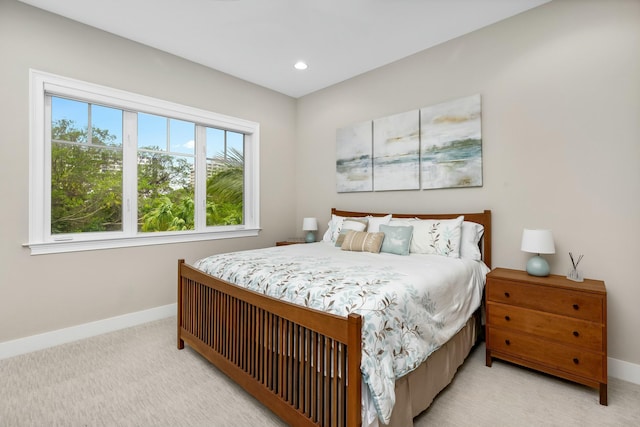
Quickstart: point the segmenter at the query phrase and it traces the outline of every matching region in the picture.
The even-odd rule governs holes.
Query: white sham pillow
[[[368,223],[367,232],[378,232],[380,225],[388,225],[392,218],[392,214],[387,215],[382,217],[375,217],[370,215],[366,217]]]
[[[468,221],[463,221],[461,229],[460,258],[470,259],[478,261],[482,259],[481,252],[480,253],[479,243],[484,233],[484,227],[480,224]]]
[[[414,221],[419,220],[415,218],[393,218],[393,216],[387,225],[394,226],[407,226],[412,225]]]
[[[410,248],[410,253],[431,254],[440,255],[455,258],[460,258],[461,227],[465,216],[459,216],[458,218],[447,220],[421,220],[411,221],[411,224],[414,228]]]
[[[351,219],[366,220],[366,217],[359,217],[355,218],[338,216],[339,215],[332,214],[332,218],[328,224],[328,228],[324,235],[322,240],[326,242],[335,243],[339,235],[342,228],[342,224],[345,219]]]
[[[342,223],[341,231],[345,230],[364,231],[368,229],[368,223],[367,219],[345,218]]]
[[[323,236],[322,241],[325,242],[331,243],[331,237],[332,233],[331,226],[331,222],[327,223],[328,227]]]
[[[328,228],[324,234],[322,239],[324,242],[335,243],[334,233],[336,235],[336,227],[340,224],[341,226],[342,220],[345,218],[332,214],[332,218],[328,223]],[[338,232],[339,234],[339,229]]]
[[[368,225],[367,220],[361,219],[350,218],[346,218],[342,221],[342,225],[335,242],[335,246],[341,246],[344,240],[346,233],[350,231],[355,231],[362,232],[366,230]]]
[[[322,241],[324,242],[333,243],[332,237],[333,233],[333,215],[332,214],[332,218],[327,224],[328,227],[323,236]]]

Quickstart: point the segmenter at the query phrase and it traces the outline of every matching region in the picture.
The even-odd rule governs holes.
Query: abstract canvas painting
[[[337,130],[337,192],[380,191],[434,189],[464,187],[479,187],[483,185],[481,116],[481,96],[478,94],[410,111],[356,124]]]
[[[482,186],[482,147],[481,124],[481,99],[479,94],[473,96],[462,98],[421,109],[421,182],[422,189],[431,189],[461,187],[473,187]]]
[[[419,140],[419,110],[397,114],[374,120],[373,125],[373,183],[374,191],[399,190],[410,190],[419,189],[419,151],[420,147]]]
[[[355,124],[344,128],[338,129],[336,133],[336,182],[337,192],[361,192],[372,191],[373,187],[372,168],[372,125],[371,121]]]

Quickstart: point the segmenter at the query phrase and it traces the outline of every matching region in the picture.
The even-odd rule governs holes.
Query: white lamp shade
[[[317,219],[315,218],[304,218],[303,221],[303,225],[302,229],[305,231],[316,231],[318,228]]]
[[[555,248],[551,230],[533,229],[524,229],[522,236],[521,250],[525,252],[541,254],[551,254],[555,253]]]

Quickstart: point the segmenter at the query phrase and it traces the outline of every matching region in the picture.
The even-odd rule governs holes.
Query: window
[[[258,184],[259,124],[144,96],[31,70],[30,213],[29,246],[33,254],[73,251],[258,235],[259,227],[259,189]]]

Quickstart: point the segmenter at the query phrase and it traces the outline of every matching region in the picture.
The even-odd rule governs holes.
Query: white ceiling
[[[184,58],[293,97],[298,97],[329,86],[548,2],[550,0],[54,0],[20,0],[23,2]],[[304,71],[294,70],[293,65],[298,60],[305,60],[310,67]]]

